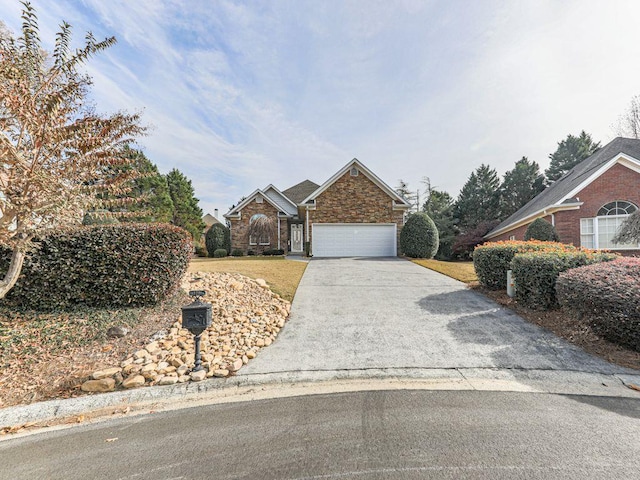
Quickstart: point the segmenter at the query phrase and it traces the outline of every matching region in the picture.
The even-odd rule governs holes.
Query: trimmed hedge
[[[518,254],[514,256],[511,265],[516,287],[515,298],[520,304],[533,309],[550,309],[558,306],[556,295],[556,281],[560,273],[575,267],[617,259],[617,254],[588,251],[543,251]]]
[[[222,258],[227,256],[227,250],[223,248],[219,248],[221,249],[216,249],[213,253],[213,257],[216,258]]]
[[[631,258],[627,257],[614,260],[603,265],[588,265],[561,273],[557,281],[556,288],[558,302],[564,308],[577,314],[591,325],[595,332],[611,341],[628,347],[640,352],[640,258]]]
[[[244,255],[244,252],[240,249],[234,249],[233,251],[232,249],[231,256],[237,257],[240,257]]]
[[[550,223],[542,218],[539,218],[530,223],[525,232],[524,239],[525,241],[534,240],[555,242],[559,242],[560,239],[554,226]]]
[[[210,257],[215,257],[214,253],[216,250],[223,249],[228,253],[231,251],[230,229],[224,225],[215,222],[206,232],[205,237],[205,243],[207,251]]]
[[[263,252],[262,253],[263,256],[273,256],[284,255],[284,250],[282,249],[269,249],[271,250],[266,250]]]
[[[193,249],[190,234],[183,229],[165,224],[120,224],[94,226],[63,230],[35,240],[35,249],[25,260],[21,274],[14,288],[8,293],[3,302],[12,306],[46,311],[66,309],[76,306],[112,308],[155,304],[176,288],[188,265]],[[10,252],[5,249],[0,256],[0,272],[5,272],[9,266]]]
[[[409,216],[400,233],[400,249],[402,253],[409,257],[416,258],[433,258],[438,251],[439,243],[439,234],[436,226],[432,219],[425,213],[419,212]]]
[[[553,251],[564,252],[578,251],[578,249],[572,245],[561,244],[556,242],[550,242],[530,241],[526,242],[520,241],[502,241],[500,242],[492,242],[476,247],[473,253],[473,257],[474,267],[480,284],[492,290],[497,290],[506,289],[506,278],[507,272],[511,267],[511,262],[516,254],[531,252]]]

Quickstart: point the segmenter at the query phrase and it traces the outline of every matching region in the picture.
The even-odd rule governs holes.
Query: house
[[[628,216],[640,207],[640,140],[618,137],[574,167],[562,177],[487,234],[484,238],[489,241],[512,240],[523,240],[528,225],[537,218],[543,218],[555,226],[561,242],[589,248],[614,250],[624,254],[640,254],[640,244],[615,244],[611,241],[618,228]]]
[[[208,213],[202,217],[202,220],[205,225],[205,227],[203,231],[200,239],[200,243],[205,246],[205,240],[206,232],[210,229],[212,225],[216,224],[220,224],[224,225],[224,223],[220,221],[217,217],[218,217],[218,209],[215,209],[214,216]]]
[[[354,158],[324,183],[319,185],[307,180],[282,191],[271,184],[264,188],[255,190],[224,216],[230,222],[232,249],[261,251],[268,249],[281,249],[293,253],[303,253],[307,241],[310,253],[317,257],[368,256],[394,256],[398,254],[399,235],[404,222],[405,213],[410,207],[409,203],[358,160]],[[248,238],[250,223],[261,216],[271,219],[275,228],[274,238]]]

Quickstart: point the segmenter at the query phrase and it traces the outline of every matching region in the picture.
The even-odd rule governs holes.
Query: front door
[[[303,224],[291,224],[291,252],[303,252]]]

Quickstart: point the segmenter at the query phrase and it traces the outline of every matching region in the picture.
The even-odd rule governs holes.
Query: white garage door
[[[396,256],[396,224],[312,224],[312,253],[314,257],[335,257],[368,256],[375,257]]]

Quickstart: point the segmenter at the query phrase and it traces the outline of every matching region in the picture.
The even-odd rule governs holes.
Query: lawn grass
[[[239,273],[251,278],[261,278],[265,280],[273,291],[289,302],[292,301],[298,285],[307,265],[306,262],[285,259],[281,257],[239,257],[235,258],[198,258],[191,260],[188,271]]]
[[[443,274],[460,281],[467,283],[476,282],[477,278],[473,264],[473,262],[452,262],[429,259],[417,259],[412,261],[419,265]]]

